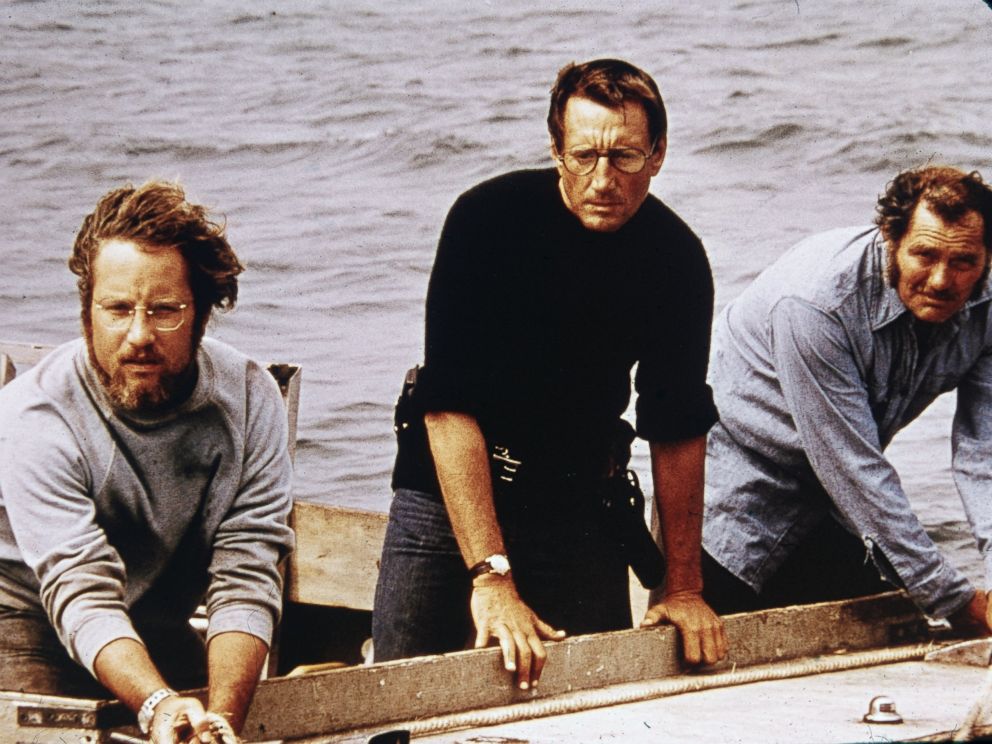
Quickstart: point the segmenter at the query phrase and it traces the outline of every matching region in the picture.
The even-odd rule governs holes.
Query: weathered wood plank
[[[552,699],[581,691],[684,674],[675,631],[671,627],[575,637],[549,646],[549,659],[539,690],[523,693],[512,686],[510,677],[501,667],[498,649],[487,649],[264,681],[259,687],[245,731],[247,740],[261,741],[339,733],[468,710],[503,706],[523,701]],[[732,646],[731,657],[709,673],[843,650],[856,651],[923,638],[927,626],[908,600],[898,593],[878,597],[726,617],[726,623]],[[0,741],[59,741],[58,737],[70,733],[81,741],[110,741],[108,731],[133,718],[120,705],[36,695],[0,694]],[[24,718],[30,710],[34,721]]]
[[[677,635],[671,627],[574,637],[548,646],[548,660],[539,689],[526,692],[518,691],[501,665],[499,650],[492,648],[361,667],[353,667],[297,677],[268,680],[259,687],[244,734],[257,739],[303,737],[369,727],[474,709],[488,708],[606,686],[661,678],[682,673]],[[729,658],[709,671],[719,671],[845,650],[852,651],[910,642],[925,637],[926,624],[911,603],[901,594],[895,593],[872,598],[729,616],[725,620],[732,651]]]
[[[36,344],[20,342],[0,341],[0,354],[7,355],[15,365],[19,365],[23,364],[29,366],[37,363],[55,347],[54,345]]]
[[[289,600],[302,603],[345,607],[371,611],[380,556],[387,520],[386,514],[298,501],[294,507],[292,522],[297,538],[297,548],[289,563],[287,578],[287,596]]]

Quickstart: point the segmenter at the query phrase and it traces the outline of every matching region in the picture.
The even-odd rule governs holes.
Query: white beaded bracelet
[[[154,716],[155,708],[165,699],[169,697],[179,695],[175,691],[169,688],[162,688],[149,695],[142,704],[139,710],[137,717],[138,726],[142,733],[146,735],[149,733],[152,720]]]

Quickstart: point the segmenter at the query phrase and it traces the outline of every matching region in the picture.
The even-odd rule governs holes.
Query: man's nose
[[[134,346],[144,346],[149,344],[154,340],[155,336],[154,329],[151,320],[143,309],[136,308],[128,330],[127,339],[130,344]]]
[[[944,263],[939,263],[933,267],[929,275],[929,284],[932,290],[946,290],[952,285],[952,274],[950,268]]]
[[[614,177],[613,168],[610,162],[609,156],[604,154],[599,156],[592,174],[593,180],[593,186],[598,189],[604,189],[609,187],[612,183]]]

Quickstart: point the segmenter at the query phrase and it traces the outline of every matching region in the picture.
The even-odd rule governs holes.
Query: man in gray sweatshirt
[[[242,727],[280,610],[281,582],[277,564],[294,545],[287,519],[291,504],[286,415],[277,386],[265,369],[228,346],[202,336],[211,311],[234,306],[241,267],[220,226],[199,206],[190,204],[177,184],[157,182],[109,191],[82,224],[68,265],[79,278],[83,338],[63,345],[0,392],[0,689],[119,699],[136,712],[141,729],[155,742],[185,741],[192,735],[217,741]],[[205,648],[187,620],[200,602],[205,602],[209,623]],[[205,684],[209,687],[207,705],[172,691]]]

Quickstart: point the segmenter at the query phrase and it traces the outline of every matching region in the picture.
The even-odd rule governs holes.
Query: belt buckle
[[[515,459],[511,456],[508,448],[500,445],[494,445],[492,451],[492,459],[498,468],[495,472],[499,479],[508,483],[512,483],[518,472],[521,461]]]

